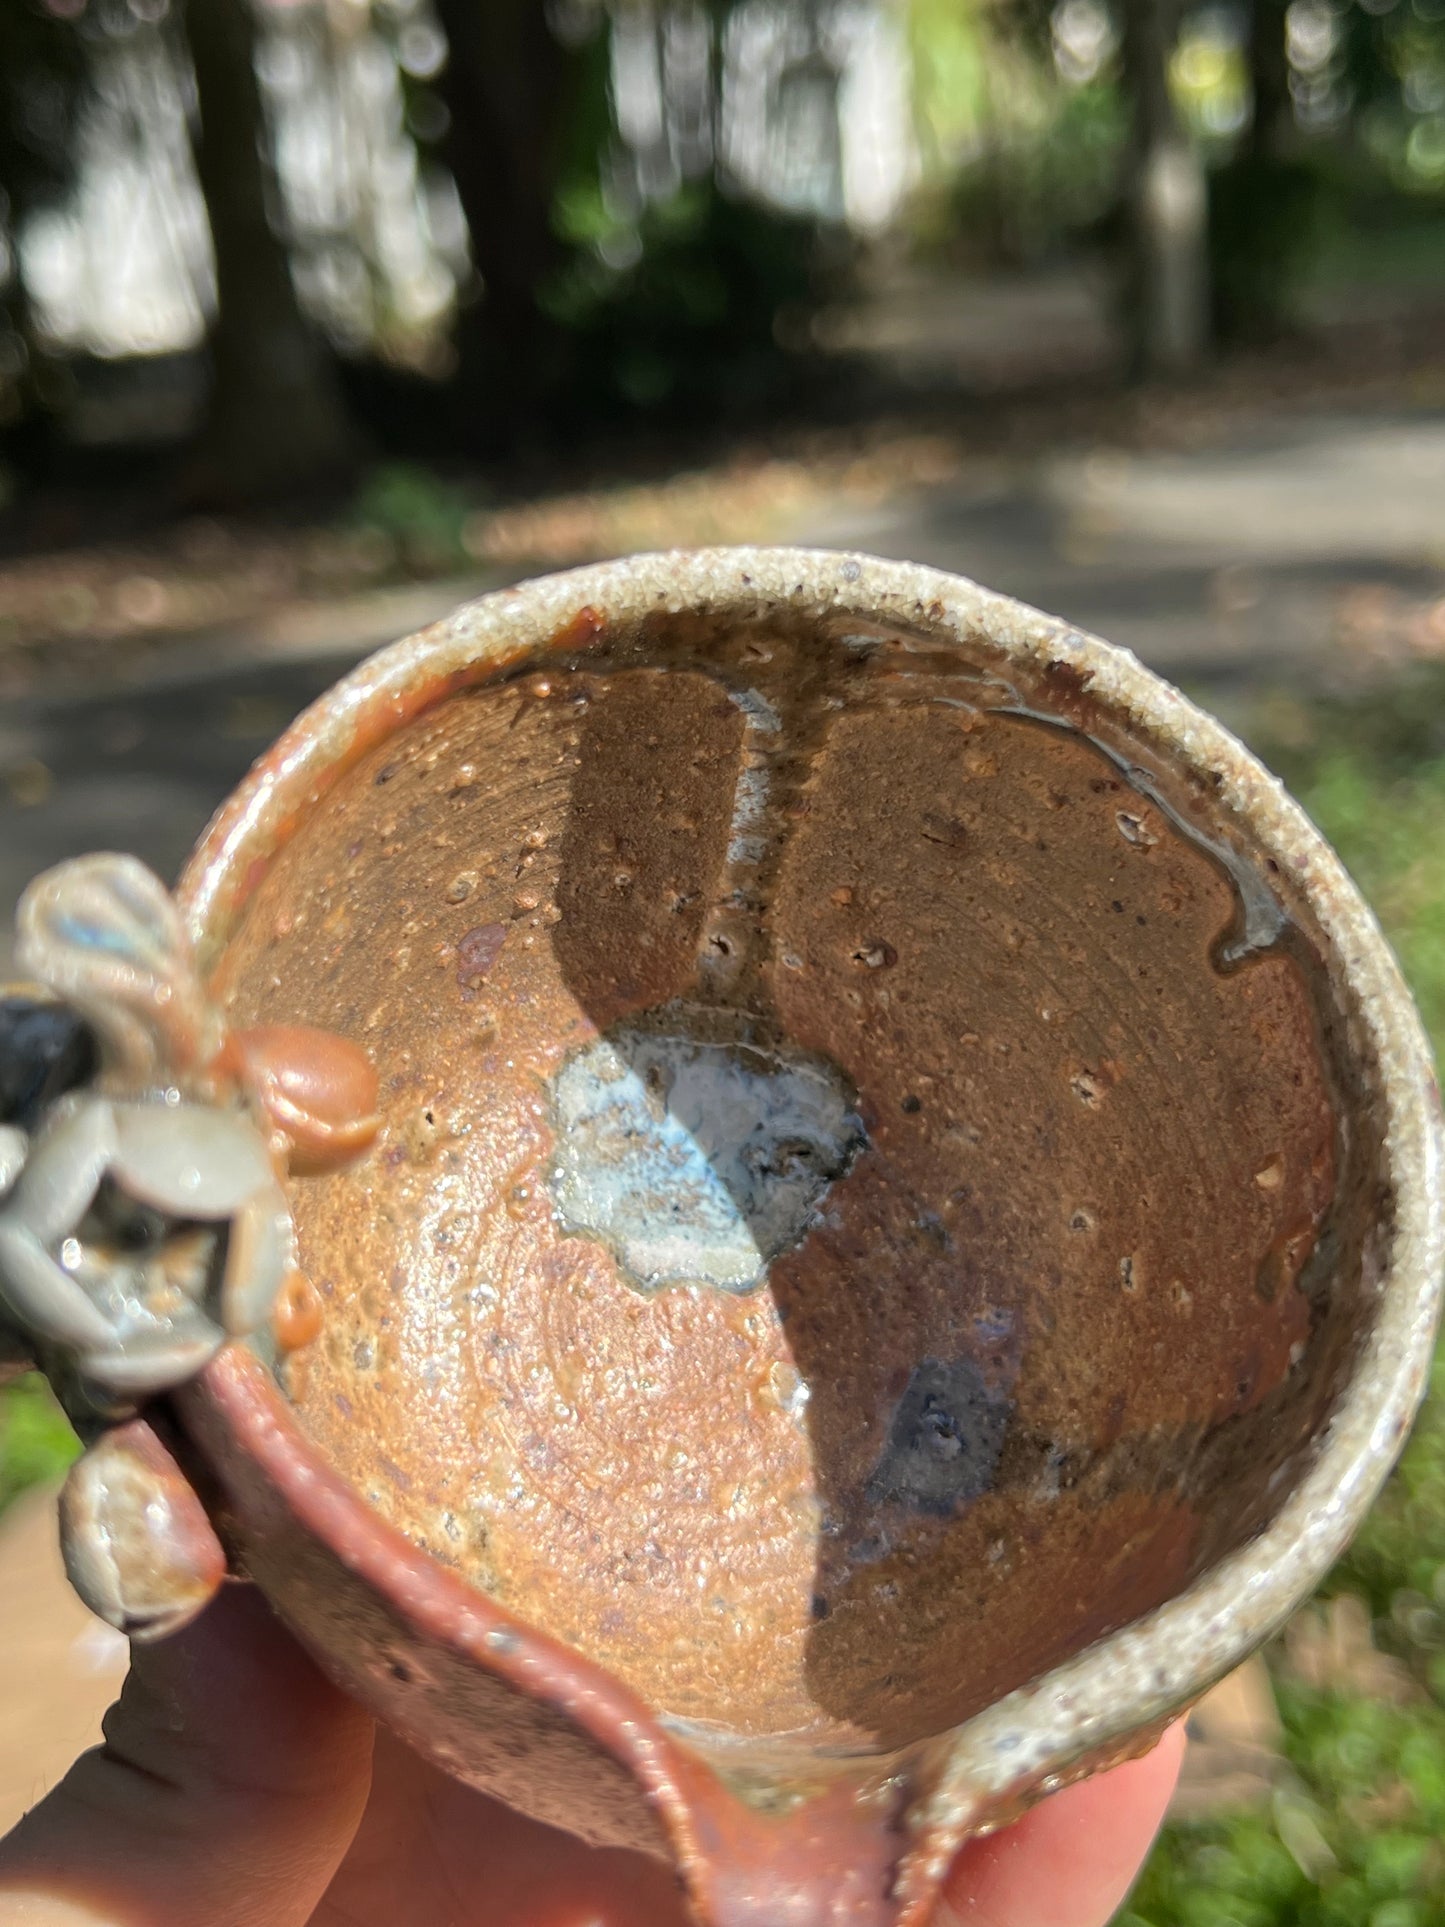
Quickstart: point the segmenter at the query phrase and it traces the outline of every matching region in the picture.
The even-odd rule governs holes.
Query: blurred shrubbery
[[[460,570],[471,562],[464,537],[468,522],[477,509],[476,491],[448,481],[427,466],[404,462],[385,462],[370,469],[356,492],[346,522],[358,535],[378,540],[404,571],[425,577]]]
[[[1126,130],[1126,105],[1117,87],[1090,84],[1061,94],[1049,115],[1014,126],[988,150],[958,168],[940,210],[929,221],[944,253],[958,256],[983,249],[998,264],[1020,265],[1049,260],[1083,243],[1107,240],[1111,230]]]
[[[610,211],[599,189],[589,183],[559,197],[558,223],[572,250],[543,291],[543,306],[568,336],[568,385],[579,413],[674,412],[694,421],[738,416],[787,398],[800,381],[800,353],[807,351],[809,314],[846,274],[851,252],[844,240],[826,235],[820,224],[730,196],[712,178],[688,184],[626,222]]]
[[[42,1378],[32,1373],[0,1393],[0,1510],[30,1485],[59,1476],[75,1456],[79,1446]]]

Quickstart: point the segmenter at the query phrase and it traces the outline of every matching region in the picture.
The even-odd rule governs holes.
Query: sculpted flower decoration
[[[22,1133],[9,1129],[0,1148],[0,1185],[10,1178],[0,1210],[0,1296],[9,1315],[42,1349],[70,1353],[91,1402],[104,1407],[149,1396],[195,1375],[229,1336],[246,1336],[262,1327],[295,1260],[289,1213],[260,1130],[242,1111],[216,1111],[197,1104],[126,1102],[88,1093],[68,1095],[56,1106],[25,1156]]]
[[[94,1088],[67,1092],[27,1132],[15,1123],[0,1128],[0,1305],[46,1359],[62,1355],[76,1372],[84,1402],[101,1411],[126,1405],[194,1376],[228,1337],[249,1335],[262,1327],[295,1260],[290,1218],[267,1131],[239,1083],[220,1068],[223,1027],[199,984],[176,909],[158,881],[132,859],[93,856],[41,878],[22,900],[19,923],[21,967],[85,1019],[100,1054]]]
[[[100,854],[60,866],[31,885],[18,910],[18,961],[39,992],[0,1000],[0,1362],[39,1359],[89,1444],[61,1499],[62,1544],[71,1578],[90,1606],[134,1637],[158,1637],[198,1612],[224,1576],[224,1558],[198,1500],[139,1406],[199,1373],[228,1340],[270,1335],[282,1349],[306,1342],[319,1320],[318,1304],[299,1271],[284,1176],[332,1169],[363,1152],[376,1133],[376,1079],[362,1052],[339,1037],[295,1025],[231,1032],[201,983],[179,912],[161,883],[133,858]]]

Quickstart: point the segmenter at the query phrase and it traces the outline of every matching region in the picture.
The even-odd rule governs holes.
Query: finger
[[[1081,1782],[1050,1797],[1002,1832],[963,1848],[950,1875],[937,1927],[1105,1927],[1126,1895],[1161,1824],[1185,1751],[1183,1722],[1171,1727],[1151,1754]]]
[[[0,1918],[12,1927],[304,1927],[350,1843],[369,1791],[372,1726],[365,1714],[326,1683],[252,1588],[229,1586],[193,1626],[158,1645],[134,1648],[131,1675],[105,1722],[105,1744],[89,1753],[0,1845]]]
[[[475,1927],[686,1927],[689,1919],[672,1867],[639,1852],[591,1847],[577,1837],[534,1821],[440,1773],[383,1730],[378,1731],[372,1797],[352,1848],[311,1927]]]

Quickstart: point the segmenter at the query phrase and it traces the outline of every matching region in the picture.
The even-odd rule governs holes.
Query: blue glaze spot
[[[553,1105],[558,1145],[549,1186],[563,1228],[599,1238],[614,1251],[631,1283],[646,1292],[677,1284],[702,1284],[738,1294],[760,1286],[772,1258],[800,1241],[829,1186],[849,1169],[866,1140],[848,1089],[838,1070],[815,1056],[621,1026],[572,1057],[554,1079]]]
[[[135,948],[132,933],[118,928],[81,920],[72,914],[62,913],[55,920],[55,931],[65,940],[83,949],[104,951],[123,956],[132,956]]]

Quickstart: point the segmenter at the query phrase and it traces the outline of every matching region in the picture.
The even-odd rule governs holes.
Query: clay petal
[[[21,1225],[0,1221],[0,1297],[24,1330],[49,1343],[76,1348],[111,1347],[116,1338],[108,1320],[76,1281],[51,1257]]]
[[[295,1263],[294,1233],[286,1201],[278,1186],[249,1200],[231,1227],[220,1297],[220,1313],[227,1333],[239,1337],[259,1329],[270,1317],[282,1283]]]
[[[24,1166],[28,1152],[29,1140],[27,1134],[16,1126],[0,1126],[0,1198],[9,1192]]]
[[[60,1500],[61,1545],[67,1572],[77,1592],[95,1614],[134,1640],[161,1638],[185,1625],[209,1603],[225,1577],[226,1558],[204,1509],[178,1464],[146,1423],[135,1421],[102,1435],[72,1468]]]
[[[133,1198],[175,1217],[214,1220],[230,1217],[260,1190],[275,1183],[268,1152],[254,1126],[244,1114],[196,1105],[118,1104],[115,1109],[119,1142],[113,1165],[116,1178]]]
[[[37,878],[24,893],[17,914],[17,959],[25,973],[43,983],[86,1018],[99,1040],[106,1075],[132,1089],[144,1088],[207,1059],[218,1040],[218,1025],[194,972],[190,947],[178,911],[161,881],[133,857],[102,853],[71,860]]]
[[[85,1376],[107,1391],[132,1399],[154,1395],[189,1381],[209,1363],[224,1342],[224,1334],[214,1327],[208,1335],[167,1336],[158,1334],[142,1340],[132,1339],[120,1347],[113,1339],[107,1347],[85,1352],[78,1362]]]
[[[361,1047],[337,1034],[303,1025],[256,1026],[240,1033],[236,1039],[248,1075],[267,1112],[288,1141],[292,1170],[308,1174],[340,1168],[364,1153],[379,1132],[379,1084],[375,1068]]]
[[[115,1152],[116,1130],[111,1106],[104,1099],[87,1096],[63,1100],[31,1147],[7,1209],[44,1246],[51,1246],[74,1231],[90,1206]]]

